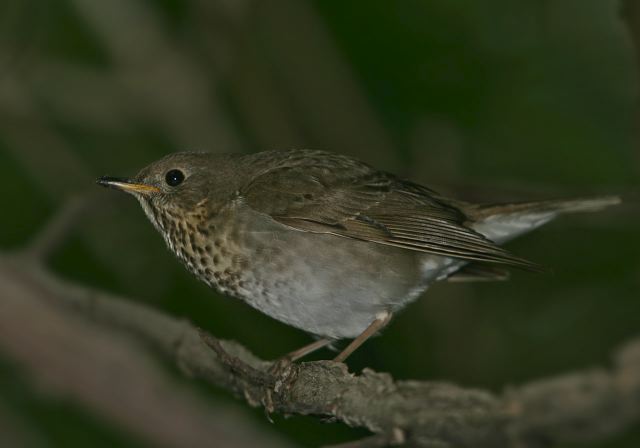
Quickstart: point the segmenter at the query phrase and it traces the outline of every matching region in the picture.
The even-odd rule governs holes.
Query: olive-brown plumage
[[[616,197],[494,205],[474,205],[448,199],[425,187],[373,168],[355,159],[322,151],[288,150],[237,156],[191,153],[172,154],[146,167],[133,179],[100,178],[99,183],[134,194],[171,249],[196,276],[221,292],[240,298],[270,316],[329,341],[340,338],[358,338],[342,359],[389,320],[391,314],[419,296],[432,282],[448,278],[469,280],[505,278],[501,265],[536,270],[536,265],[509,253],[498,245],[547,222],[561,212],[596,210],[618,202]]]

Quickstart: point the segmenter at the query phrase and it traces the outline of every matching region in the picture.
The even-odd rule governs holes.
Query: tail
[[[545,224],[561,214],[579,212],[594,212],[621,203],[621,199],[617,196],[604,196],[599,197],[564,200],[554,200],[518,203],[469,205],[465,208],[465,212],[471,221],[470,226],[475,230],[496,243],[500,244],[533,230]]]

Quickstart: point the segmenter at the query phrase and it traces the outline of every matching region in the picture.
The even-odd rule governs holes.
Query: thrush
[[[135,195],[152,224],[162,234],[168,246],[194,275],[223,294],[238,298],[275,319],[316,336],[316,341],[290,354],[294,360],[339,339],[354,339],[335,359],[342,362],[370,336],[380,331],[398,311],[418,298],[434,282],[446,280],[471,281],[505,279],[509,267],[538,270],[540,266],[508,252],[499,245],[541,226],[564,212],[596,211],[621,201],[615,196],[580,199],[494,204],[473,204],[445,197],[431,189],[380,170],[347,156],[316,150],[284,150],[242,155],[216,155],[209,153],[174,153],[144,168],[133,178],[101,177],[97,183]]]

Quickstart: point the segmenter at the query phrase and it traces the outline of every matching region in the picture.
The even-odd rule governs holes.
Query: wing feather
[[[513,255],[464,224],[470,220],[460,208],[426,187],[400,179],[390,174],[376,170],[365,164],[343,156],[319,151],[267,152],[270,161],[267,165],[258,161],[257,166],[269,166],[253,176],[252,181],[239,192],[249,206],[290,227],[309,232],[325,233],[428,253],[475,261],[504,264],[536,270],[539,266]]]

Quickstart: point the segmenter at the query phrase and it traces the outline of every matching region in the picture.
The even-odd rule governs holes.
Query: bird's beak
[[[149,194],[161,192],[161,190],[154,186],[134,182],[130,179],[105,176],[97,179],[96,184],[109,188],[112,188],[129,193]]]

